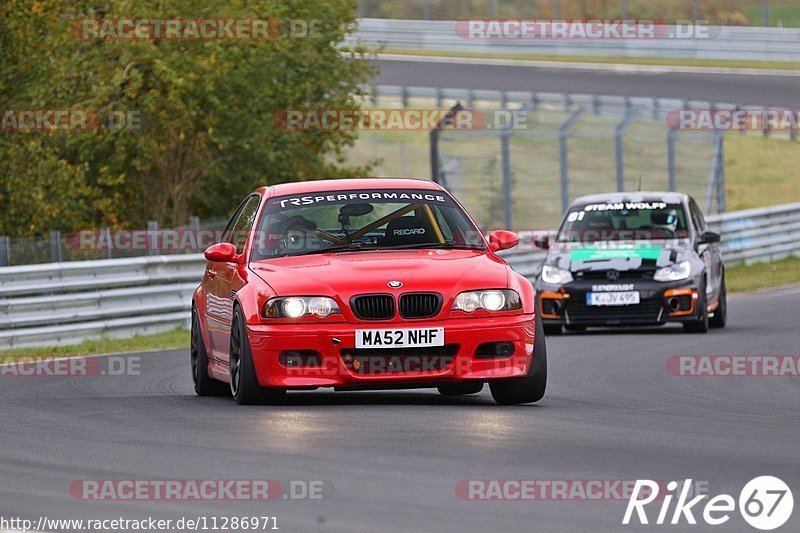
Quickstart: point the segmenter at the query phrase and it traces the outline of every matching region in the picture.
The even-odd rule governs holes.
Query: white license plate
[[[404,348],[444,346],[444,328],[415,328],[413,329],[386,329],[356,330],[356,348]]]
[[[587,305],[594,306],[617,306],[639,304],[640,302],[640,293],[637,291],[630,291],[628,292],[617,292],[587,293],[586,299]]]

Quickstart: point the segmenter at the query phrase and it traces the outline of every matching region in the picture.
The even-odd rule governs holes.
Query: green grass
[[[80,344],[34,348],[25,348],[0,351],[0,359],[17,358],[21,359],[47,357],[70,357],[113,353],[136,352],[152,350],[163,350],[177,348],[187,348],[189,344],[189,331],[182,328],[151,335],[136,336],[122,339],[112,338],[103,338],[84,341]]]
[[[420,49],[402,48],[389,48],[376,51],[380,53],[427,56],[523,60],[563,62],[605,64],[641,65],[683,67],[740,68],[786,70],[800,70],[800,61],[768,61],[746,60],[727,60],[705,59],[603,56],[561,55],[524,54],[513,53],[509,54],[456,51],[433,51]]]
[[[800,144],[783,140],[766,138],[756,135],[742,135],[738,133],[729,133],[726,138],[725,150],[726,170],[727,208],[731,211],[800,201]]]
[[[732,292],[743,292],[791,284],[800,283],[800,258],[796,257],[786,259],[770,263],[758,263],[750,265],[741,265],[726,268],[726,282],[728,290]]]
[[[775,27],[779,26],[796,28],[800,27],[800,5],[790,5],[770,5],[769,12],[769,22],[770,26]],[[748,6],[741,9],[751,21],[760,25],[762,21],[762,11],[760,6]]]

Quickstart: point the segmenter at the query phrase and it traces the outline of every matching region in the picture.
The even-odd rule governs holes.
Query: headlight
[[[546,283],[551,284],[562,285],[574,281],[571,272],[551,265],[544,265],[541,275],[541,279]]]
[[[654,280],[663,282],[672,281],[677,281],[687,279],[691,273],[691,263],[687,261],[680,262],[682,263],[661,268],[656,271],[654,275]]]
[[[521,309],[522,307],[521,301],[517,292],[512,290],[485,290],[481,291],[471,291],[460,293],[456,298],[453,307],[454,310],[459,310],[467,313],[471,313],[479,309],[484,309],[488,311],[495,311]]]
[[[270,299],[264,306],[263,314],[265,318],[299,318],[306,315],[311,315],[322,318],[341,312],[335,301],[331,298],[313,296],[315,297],[283,297]]]

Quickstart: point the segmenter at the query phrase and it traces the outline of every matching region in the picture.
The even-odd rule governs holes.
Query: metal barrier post
[[[51,262],[61,262],[62,258],[61,249],[60,243],[61,237],[60,231],[55,230],[50,232],[50,248]]]
[[[11,262],[11,251],[10,236],[0,236],[0,266],[10,266]]]
[[[621,192],[625,190],[624,163],[624,133],[626,129],[634,119],[636,115],[632,108],[628,103],[626,98],[625,116],[621,122],[615,127],[615,149],[617,190]]]
[[[510,158],[510,140],[511,126],[502,129],[500,133],[501,145],[502,171],[503,212],[503,218],[504,228],[508,230],[512,229],[512,213],[513,207],[512,182]]]
[[[565,212],[569,206],[569,181],[568,158],[568,137],[572,129],[586,111],[587,107],[583,106],[572,113],[568,120],[561,126],[559,134],[560,168],[561,196],[562,212]]]
[[[107,259],[112,259],[113,255],[113,244],[111,232],[110,228],[106,227],[101,230],[101,242],[107,242],[108,244],[107,255]]]
[[[160,251],[159,249],[158,228],[158,222],[152,220],[148,222],[148,235],[150,243],[150,248],[149,255],[159,255]]]
[[[677,192],[676,162],[676,145],[677,129],[670,128],[667,133],[668,179],[668,190],[671,192]]]

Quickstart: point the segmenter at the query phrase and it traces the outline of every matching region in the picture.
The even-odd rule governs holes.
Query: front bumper
[[[388,388],[401,384],[434,386],[439,383],[463,381],[485,381],[526,376],[532,360],[535,334],[535,314],[511,316],[404,322],[303,324],[247,325],[256,373],[260,384],[265,387],[292,388],[336,387],[343,388]],[[417,349],[411,348],[386,356],[378,349],[361,352],[355,348],[355,329],[410,328],[443,327],[445,348],[438,350]],[[513,342],[514,354],[504,357],[475,356],[480,345],[500,342]],[[304,354],[312,364],[294,367],[286,367],[287,352]],[[364,361],[370,361],[372,371],[365,372]],[[388,358],[388,364],[376,364]]]
[[[577,280],[563,286],[556,286],[539,282],[537,289],[537,305],[544,325],[607,326],[632,325],[658,325],[670,322],[683,322],[697,320],[702,312],[699,280],[691,279],[675,282],[658,282],[651,280],[641,280],[621,281],[618,288],[623,292],[634,291],[639,292],[640,304],[612,306],[593,306],[587,304],[587,294],[591,292],[609,292],[597,289],[610,284],[592,280]]]

